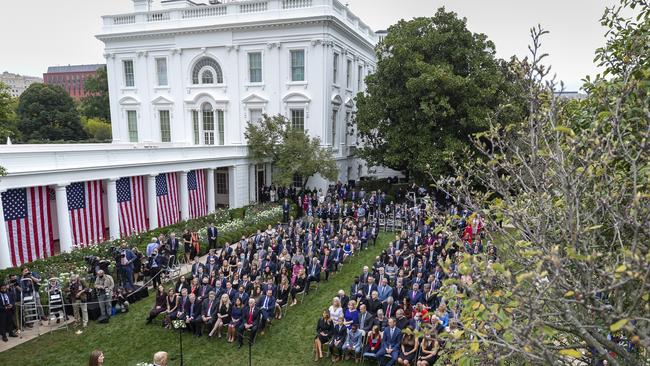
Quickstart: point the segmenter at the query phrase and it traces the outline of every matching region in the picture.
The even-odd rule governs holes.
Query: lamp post
[[[182,337],[183,331],[186,327],[186,324],[184,320],[173,320],[172,324],[174,328],[179,330],[179,336],[180,356],[180,366],[183,366],[184,362],[183,361],[183,356]]]

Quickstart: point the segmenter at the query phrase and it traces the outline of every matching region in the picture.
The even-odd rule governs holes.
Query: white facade
[[[281,114],[299,123],[333,149],[341,170],[340,180],[358,179],[358,163],[351,157],[350,147],[355,145],[356,136],[348,136],[346,123],[354,113],[354,96],[364,88],[363,80],[374,68],[375,33],[336,0],[265,0],[230,2],[207,6],[179,0],[163,1],[161,10],[151,10],[152,1],[134,0],[137,13],[104,17],[103,33],[97,37],[105,43],[113,126],[114,143],[209,145],[246,145],[244,133],[247,122],[260,116]],[[311,185],[325,185],[315,180]]]
[[[134,13],[103,17],[104,27],[98,38],[105,43],[113,133],[113,144],[25,145],[0,145],[0,165],[6,168],[8,175],[0,179],[0,193],[15,188],[49,186],[57,195],[51,210],[54,237],[60,251],[70,251],[72,246],[65,187],[74,182],[103,180],[106,229],[112,239],[119,237],[116,180],[124,177],[145,176],[149,229],[156,228],[156,208],[155,175],[174,172],[182,183],[187,181],[187,171],[205,168],[208,211],[213,212],[218,204],[239,207],[256,201],[259,186],[271,183],[272,173],[271,164],[254,164],[248,159],[244,132],[247,121],[257,119],[263,114],[283,114],[334,149],[342,180],[357,179],[365,170],[354,156],[356,136],[349,136],[347,124],[355,110],[353,97],[365,88],[363,78],[374,70],[375,33],[337,0],[255,0],[213,5],[198,5],[188,0],[164,0],[159,5],[147,0],[134,0]],[[11,266],[7,230],[0,200],[0,268]],[[327,183],[316,176],[308,185],[322,187]],[[180,213],[187,214],[187,200],[180,200]],[[179,197],[187,197],[187,187],[180,184]]]

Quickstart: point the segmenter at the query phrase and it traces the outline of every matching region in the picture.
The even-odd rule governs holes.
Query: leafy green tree
[[[83,115],[89,118],[97,118],[109,122],[111,121],[109,96],[107,74],[106,66],[102,68],[98,69],[96,75],[85,80],[84,85],[84,89],[89,95],[83,98],[81,102],[81,108]]]
[[[414,175],[415,179],[424,177],[431,169],[437,174],[449,173],[451,159],[462,158],[462,148],[470,143],[469,135],[488,129],[486,117],[501,107],[501,118],[523,115],[521,94],[506,63],[495,58],[495,46],[485,35],[470,32],[467,28],[465,19],[461,19],[454,13],[440,8],[432,18],[421,17],[408,21],[403,20],[390,27],[387,36],[377,47],[377,71],[366,78],[367,90],[357,96],[358,113],[356,119],[359,136],[362,142],[361,156],[372,165],[382,165]]]
[[[606,10],[601,22],[608,30],[607,44],[596,52],[596,60],[604,73],[585,80],[586,100],[566,101],[554,96],[555,83],[548,82],[548,69],[541,64],[540,37],[546,32],[539,28],[533,30],[532,58],[521,64],[530,113],[525,121],[514,120],[503,126],[492,124],[489,130],[475,137],[473,158],[456,168],[465,174],[437,181],[437,186],[474,211],[502,222],[503,226],[491,225],[492,239],[500,243],[498,261],[492,262],[487,256],[465,256],[455,265],[466,280],[446,280],[444,294],[448,308],[462,307],[458,326],[444,337],[452,338],[445,349],[444,359],[455,364],[495,365],[508,361],[518,364],[558,365],[596,365],[606,361],[610,365],[648,365],[650,341],[650,137],[650,42],[650,6],[643,0],[621,0],[622,6]],[[476,181],[488,192],[472,190]]]
[[[4,84],[0,83],[0,143],[4,143],[8,137],[15,139],[19,136],[19,133],[16,124],[16,116],[15,112],[16,108],[16,99],[11,96],[8,91],[8,87]]]
[[[302,187],[306,187],[309,178],[317,174],[330,181],[335,181],[338,177],[338,169],[330,150],[321,146],[320,138],[313,138],[308,135],[307,131],[291,128],[289,120],[282,115],[272,116],[264,116],[260,122],[250,122],[247,126],[245,134],[248,141],[250,158],[256,161],[272,161],[277,171],[273,176],[274,183],[283,186],[288,186],[292,184],[296,175],[302,177],[303,182]]]
[[[81,140],[88,137],[80,121],[80,117],[73,100],[66,91],[60,86],[36,83],[29,86],[20,96],[17,111],[19,122],[18,126],[24,141],[37,140],[51,141],[56,140]]]
[[[90,118],[82,117],[82,123],[87,134],[96,140],[101,141],[111,140],[112,136],[112,131],[111,124],[103,120],[96,118]]]

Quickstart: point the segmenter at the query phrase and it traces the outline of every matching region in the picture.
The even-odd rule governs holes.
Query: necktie
[[[391,305],[389,304],[387,308],[386,316],[390,317],[391,311],[390,313],[391,309]]]
[[[265,299],[264,305],[264,309],[268,309],[268,295]]]
[[[211,312],[212,300],[210,300],[207,314],[209,316]]]
[[[251,324],[252,324],[253,320],[253,311],[252,307],[249,314],[249,318],[248,323]]]
[[[390,338],[392,341],[393,335],[393,328],[391,328],[390,331]]]

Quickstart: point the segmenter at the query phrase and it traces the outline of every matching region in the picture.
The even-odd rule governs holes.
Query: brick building
[[[80,65],[56,66],[48,67],[48,72],[43,74],[43,79],[45,84],[55,85],[59,85],[66,89],[71,97],[78,100],[86,96],[84,88],[84,81],[88,78],[95,75],[98,69],[105,67],[105,64],[93,64],[91,65]]]

